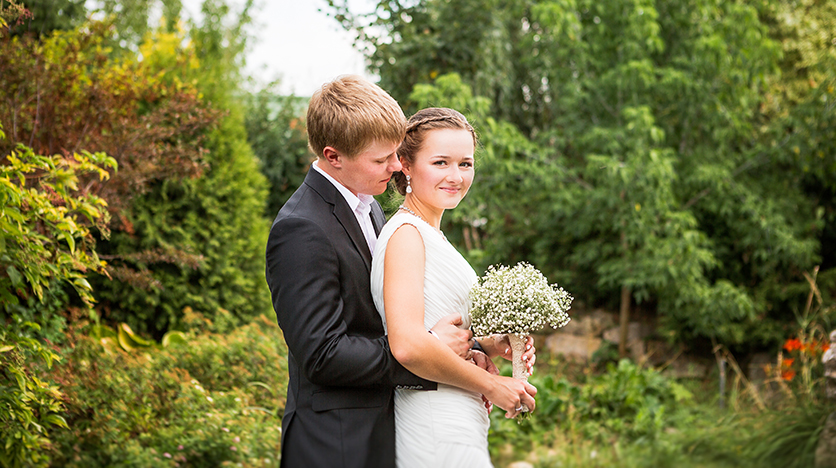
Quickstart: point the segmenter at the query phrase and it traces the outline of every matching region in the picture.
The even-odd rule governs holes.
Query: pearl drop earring
[[[410,175],[406,175],[407,186],[405,190],[405,191],[407,194],[412,193],[411,181],[411,177]]]

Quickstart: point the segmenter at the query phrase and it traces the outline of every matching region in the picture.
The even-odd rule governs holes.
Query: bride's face
[[[472,135],[469,131],[460,129],[436,129],[428,132],[420,150],[416,153],[412,164],[404,165],[404,173],[411,176],[412,195],[423,203],[436,208],[445,209],[455,208],[465,195],[473,182],[474,174],[474,144]]]

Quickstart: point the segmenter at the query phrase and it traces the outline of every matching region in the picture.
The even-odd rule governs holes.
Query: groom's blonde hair
[[[324,84],[311,98],[307,112],[308,146],[318,158],[322,156],[325,147],[331,146],[348,158],[354,158],[375,142],[387,142],[399,144],[405,135],[406,120],[403,112],[398,104],[391,96],[378,86],[356,75],[346,75]]]

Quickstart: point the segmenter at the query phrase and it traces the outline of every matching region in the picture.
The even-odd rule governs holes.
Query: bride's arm
[[[390,348],[395,358],[411,372],[423,378],[483,394],[496,405],[507,411],[506,416],[511,417],[516,414],[515,410],[521,403],[533,408],[536,389],[528,383],[511,378],[492,375],[480,368],[462,359],[447,346],[427,332],[424,327],[424,274],[425,254],[423,240],[415,227],[407,224],[398,229],[389,240],[384,260],[383,294]]]

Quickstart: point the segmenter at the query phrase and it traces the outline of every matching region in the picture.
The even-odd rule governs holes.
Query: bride
[[[398,152],[403,167],[402,174],[395,173],[395,185],[405,197],[403,204],[381,231],[373,257],[371,277],[372,296],[386,328],[392,353],[399,362],[416,375],[439,383],[437,391],[422,391],[400,388],[395,393],[396,455],[397,467],[491,467],[487,441],[489,421],[483,397],[506,411],[506,417],[516,417],[523,404],[533,409],[536,389],[528,383],[492,374],[460,357],[428,332],[439,319],[454,311],[461,314],[464,328],[469,328],[468,293],[477,278],[474,270],[444,236],[439,227],[444,210],[455,208],[467,192],[474,178],[475,133],[463,115],[452,109],[430,108],[419,111],[409,120],[405,139]],[[510,358],[506,336],[494,336],[480,342],[489,357],[500,355]],[[533,348],[529,340],[529,361],[533,364]]]

